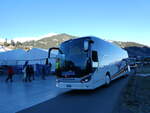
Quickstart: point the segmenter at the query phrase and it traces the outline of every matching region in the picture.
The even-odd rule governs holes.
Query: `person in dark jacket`
[[[52,74],[51,73],[52,64],[50,62],[47,67],[48,67],[48,73]]]
[[[30,65],[27,65],[26,70],[26,75],[25,82],[29,81],[30,82],[31,82],[31,78],[30,69]]]
[[[26,75],[26,70],[28,63],[28,62],[27,60],[23,66],[23,70],[22,70],[24,74],[23,77],[23,81],[25,81],[26,77],[27,73]]]
[[[35,79],[34,76],[34,69],[32,65],[30,65],[30,80],[32,77],[33,81]]]
[[[46,72],[45,66],[42,66],[42,79],[45,80]]]
[[[12,78],[14,73],[13,69],[10,65],[7,70],[8,77],[7,77],[5,81],[8,82],[9,79],[12,83],[13,82]]]

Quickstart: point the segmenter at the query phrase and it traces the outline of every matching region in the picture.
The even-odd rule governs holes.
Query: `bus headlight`
[[[91,80],[91,76],[89,76],[85,78],[80,81],[81,83],[85,83],[90,81]]]

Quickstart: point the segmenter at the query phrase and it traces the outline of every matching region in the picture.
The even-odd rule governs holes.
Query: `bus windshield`
[[[65,54],[69,54],[69,56],[72,55],[70,56],[75,55],[80,55],[84,52],[83,49],[83,40],[74,40],[72,41],[66,42],[61,45],[61,49],[64,53]]]
[[[65,54],[65,58],[64,61],[61,61],[62,64],[61,69],[61,76],[64,77],[62,76],[73,77],[80,77],[84,76],[88,74],[87,67],[88,53],[89,51],[84,52],[84,39],[73,39],[75,40],[70,40],[61,44],[60,47],[60,48],[63,52]]]

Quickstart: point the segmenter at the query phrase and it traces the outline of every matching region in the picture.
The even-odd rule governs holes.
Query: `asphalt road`
[[[67,92],[56,97],[52,99],[39,104],[32,107],[18,112],[19,113],[112,113],[113,110],[116,105],[118,100],[118,96],[120,96],[121,89],[124,87],[128,80],[128,78],[122,78],[112,82],[109,87],[105,87],[103,86],[94,90],[85,90],[79,91],[81,90],[75,90]]]

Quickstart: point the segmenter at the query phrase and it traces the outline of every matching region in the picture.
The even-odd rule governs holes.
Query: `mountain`
[[[47,49],[51,47],[55,47],[57,46],[62,42],[76,37],[74,36],[73,36],[63,33],[64,34],[60,34],[49,37],[46,37],[36,41],[32,40],[34,41],[27,41],[23,43],[22,42],[23,46],[33,48],[40,48]]]
[[[126,42],[114,41],[112,42],[118,45],[127,51],[129,56],[131,57],[140,56],[150,56],[150,47],[149,47],[145,45],[133,42]]]
[[[126,42],[116,41],[112,41],[113,43],[118,45],[123,48],[130,47],[146,47],[146,45],[141,44],[134,42]]]
[[[129,47],[123,48],[129,53],[127,54],[131,57],[142,56],[150,56],[150,48],[146,46],[140,47],[134,46]]]
[[[16,48],[22,48],[26,49],[35,48],[40,48],[47,49],[51,47],[57,47],[60,43],[70,39],[76,38],[76,36],[73,36],[68,34],[62,33],[64,34],[58,34],[50,36],[48,36],[38,40],[27,41],[23,43],[19,43],[18,41],[17,46],[14,47]],[[116,44],[121,47],[127,51],[130,57],[137,56],[150,56],[150,47],[146,46],[145,45],[133,42],[129,42],[113,41],[109,41],[111,42],[115,44]]]

